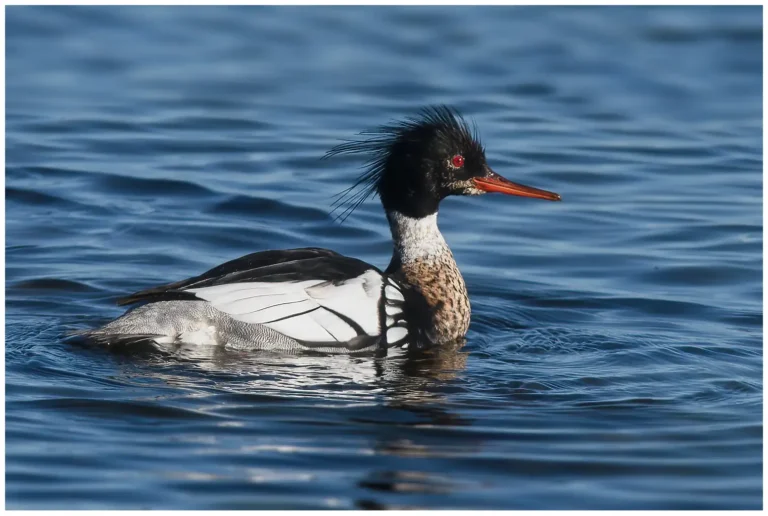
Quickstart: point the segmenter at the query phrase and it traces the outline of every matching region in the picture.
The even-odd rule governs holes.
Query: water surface
[[[216,508],[757,509],[762,505],[762,8],[610,8],[312,8],[11,7],[7,9],[6,128],[6,495],[8,508]],[[340,225],[328,214],[333,195],[351,184],[359,164],[352,159],[318,160],[337,140],[438,102],[455,106],[477,122],[493,168],[514,180],[562,193],[561,204],[496,196],[450,199],[441,207],[440,224],[466,278],[473,305],[472,325],[463,349],[443,349],[422,360],[295,356],[202,349],[166,354],[140,349],[116,353],[74,346],[59,338],[66,329],[93,326],[122,313],[113,300],[129,292],[198,274],[224,261],[265,248],[324,246],[386,267],[392,248],[379,204],[371,200]]]

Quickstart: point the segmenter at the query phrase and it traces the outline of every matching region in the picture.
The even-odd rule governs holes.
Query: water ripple
[[[756,509],[762,505],[762,63],[760,9],[753,7],[328,7],[15,7],[7,9],[6,172],[6,495],[9,508],[56,509],[321,509]],[[227,260],[262,249],[321,245],[386,268],[392,249],[383,212],[373,200],[340,225],[330,214],[332,198],[360,173],[356,159],[319,160],[339,140],[438,102],[454,105],[477,123],[491,166],[511,179],[562,193],[562,204],[497,196],[446,199],[439,221],[466,279],[474,311],[468,339],[415,358],[399,354],[380,359],[238,352],[209,347],[99,349],[65,336],[123,313],[113,301],[128,292],[191,276]]]

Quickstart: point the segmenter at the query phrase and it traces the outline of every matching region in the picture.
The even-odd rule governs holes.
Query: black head
[[[336,208],[346,207],[339,217],[344,218],[374,192],[379,194],[385,210],[399,212],[410,217],[419,218],[435,213],[441,200],[449,195],[476,195],[492,191],[555,200],[561,198],[556,194],[515,184],[494,173],[487,164],[484,149],[478,139],[476,130],[471,129],[458,112],[445,106],[423,108],[418,116],[362,133],[367,139],[349,141],[333,148],[325,157],[348,153],[368,155],[365,171],[355,185],[343,192],[335,204]]]

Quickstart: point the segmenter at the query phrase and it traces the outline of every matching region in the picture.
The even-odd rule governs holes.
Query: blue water
[[[91,8],[9,7],[6,11],[6,496],[8,508],[241,508],[758,509],[762,506],[762,12],[760,7],[606,8],[516,7],[346,8]],[[333,195],[351,184],[359,163],[352,159],[318,161],[340,139],[435,103],[452,104],[478,123],[491,166],[511,179],[562,193],[562,203],[495,196],[448,199],[442,206],[439,222],[465,276],[472,302],[472,323],[466,344],[420,360],[296,356],[203,349],[173,355],[145,350],[114,352],[74,345],[60,338],[69,329],[90,327],[123,313],[113,302],[123,294],[197,274],[242,254],[273,248],[323,246],[386,267],[392,248],[379,203],[370,200],[341,225],[328,214]]]

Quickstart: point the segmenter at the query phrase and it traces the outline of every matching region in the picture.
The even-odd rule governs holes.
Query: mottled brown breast
[[[464,336],[468,330],[470,319],[470,304],[463,278],[451,254],[448,250],[435,259],[427,260],[417,260],[402,265],[398,273],[402,280],[411,285],[423,295],[430,307],[434,310],[433,317],[433,323],[439,343],[448,342]]]

